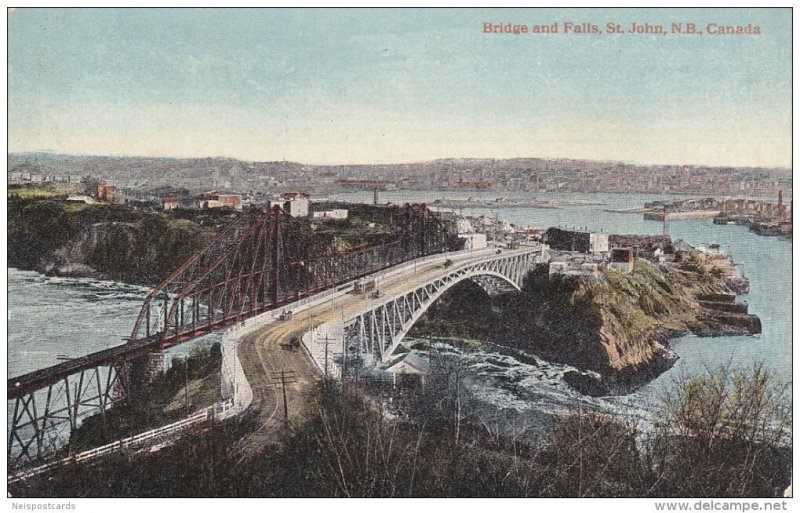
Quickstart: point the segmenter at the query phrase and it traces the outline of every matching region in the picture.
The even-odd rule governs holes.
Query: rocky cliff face
[[[535,353],[548,360],[572,365],[583,371],[592,371],[600,375],[599,381],[586,374],[573,373],[566,377],[572,385],[586,393],[599,394],[627,392],[652,379],[672,365],[676,359],[667,347],[669,338],[689,333],[712,335],[735,333],[760,333],[758,317],[747,315],[745,305],[736,305],[732,294],[724,279],[725,271],[720,260],[695,251],[680,254],[680,262],[659,266],[637,260],[634,272],[629,275],[607,270],[596,277],[549,276],[544,266],[527,276],[522,294],[505,294],[496,298],[488,298],[474,285],[462,285],[435,305],[417,327],[416,335],[432,334],[477,338]]]
[[[59,202],[40,201],[14,204],[9,207],[8,238],[9,265],[55,275],[95,277],[148,285],[160,282],[174,269],[186,260],[206,242],[211,232],[189,220],[173,219],[161,214],[127,210],[120,207],[96,207],[79,210],[74,210]]]

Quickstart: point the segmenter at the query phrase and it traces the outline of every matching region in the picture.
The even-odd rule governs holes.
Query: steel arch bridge
[[[366,361],[386,362],[416,322],[441,295],[458,283],[469,279],[473,280],[487,278],[498,280],[517,290],[521,289],[523,280],[529,271],[546,257],[540,247],[509,251],[504,254],[496,254],[455,266],[451,269],[444,268],[441,275],[423,283],[411,286],[407,291],[387,298],[379,304],[345,318],[342,324],[345,349],[349,357],[356,356]]]
[[[405,204],[392,215],[388,232],[380,242],[338,252],[333,244],[320,239],[309,226],[276,206],[266,211],[247,210],[223,227],[212,240],[147,295],[127,343],[7,380],[7,398],[12,415],[7,448],[9,466],[13,467],[44,458],[66,443],[82,417],[94,413],[104,413],[113,401],[145,385],[147,361],[165,349],[271,310],[417,258],[453,250],[457,239],[425,204]]]

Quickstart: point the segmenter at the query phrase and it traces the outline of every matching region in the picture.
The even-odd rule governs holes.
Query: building
[[[460,215],[456,220],[456,225],[457,233],[459,234],[474,233],[474,229],[471,223],[467,219]]]
[[[610,248],[609,236],[605,234],[600,234],[566,230],[551,227],[547,231],[544,237],[547,244],[553,249],[563,251],[574,251],[582,253],[601,253],[608,252]]]
[[[423,357],[414,352],[409,352],[389,361],[384,371],[390,373],[393,377],[393,383],[398,384],[417,384],[424,385],[426,375],[430,374],[430,365]]]
[[[239,210],[242,208],[242,204],[241,195],[237,194],[221,194],[215,191],[208,194],[208,208],[218,208],[224,206]]]
[[[173,196],[167,196],[162,199],[162,210],[171,210],[176,208],[180,206],[180,203],[177,197]]]
[[[85,195],[71,195],[65,200],[68,202],[72,202],[90,204],[94,204],[95,200],[91,196]]]
[[[633,271],[634,263],[634,257],[633,248],[629,247],[625,248],[615,248],[611,250],[611,259],[608,267],[623,273],[630,273]]]
[[[600,262],[591,261],[592,257],[588,255],[560,255],[557,260],[550,261],[548,265],[548,272],[549,276],[558,275],[590,277],[599,277],[601,266]]]
[[[550,261],[548,267],[549,275],[558,274],[563,274],[570,269],[569,262],[565,261]]]
[[[631,248],[635,256],[653,261],[658,261],[660,254],[661,256],[674,254],[674,248],[671,239],[667,236],[621,235],[612,235],[608,237],[611,248]],[[656,250],[660,250],[657,256]]]
[[[606,234],[602,234],[590,233],[589,238],[590,252],[594,254],[601,253],[607,253],[610,249],[609,236]]]
[[[205,200],[203,200],[199,202],[199,207],[202,208],[206,208],[210,209],[219,208],[226,206],[223,203],[217,200],[209,199]]]
[[[271,202],[270,207],[277,205],[279,206],[293,217],[307,217],[309,214],[309,208],[310,202],[308,193],[303,192],[288,192],[283,194],[281,200]]]
[[[465,241],[463,249],[466,250],[471,250],[482,249],[487,247],[487,239],[486,234],[480,233],[462,233],[457,236]]]
[[[349,211],[346,209],[332,209],[334,210],[321,211],[313,212],[312,219],[319,220],[344,220],[348,218]]]
[[[108,184],[102,183],[96,183],[96,191],[95,198],[99,202],[113,203],[116,191],[116,186]]]

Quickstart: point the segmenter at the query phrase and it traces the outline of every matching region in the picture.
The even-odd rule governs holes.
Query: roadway
[[[362,312],[381,304],[390,297],[404,293],[444,274],[443,259],[416,265],[407,264],[409,271],[378,279],[377,287],[385,296],[377,299],[363,294],[347,294],[332,298],[294,314],[292,318],[284,321],[276,320],[246,334],[240,339],[238,347],[240,361],[253,393],[251,408],[255,411],[258,428],[243,441],[241,446],[246,453],[277,441],[278,429],[284,422],[283,400],[281,386],[273,383],[283,370],[292,374],[294,382],[287,384],[287,406],[290,424],[300,419],[305,401],[320,373],[309,356],[302,348],[296,351],[289,349],[288,344],[293,337],[301,338],[303,334],[320,325],[345,316],[351,312]],[[448,255],[453,264],[448,271],[467,261],[494,253],[494,249],[472,253],[462,252]],[[331,353],[340,352],[342,348],[332,349]]]

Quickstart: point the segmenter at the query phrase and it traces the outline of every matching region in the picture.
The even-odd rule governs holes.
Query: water
[[[8,376],[12,377],[63,362],[59,357],[76,357],[123,344],[129,336],[149,288],[110,281],[87,278],[49,277],[36,272],[8,268]],[[196,342],[171,348],[167,352],[167,362],[178,356],[186,356]],[[221,334],[212,334],[202,338],[202,342],[221,340]]]
[[[580,395],[563,382],[562,376],[570,367],[528,358],[518,358],[488,350],[464,353],[474,376],[473,390],[484,400],[501,410],[523,413],[559,413],[581,407],[645,417],[662,393],[677,378],[696,375],[723,365],[745,368],[762,362],[780,385],[791,383],[791,241],[752,234],[743,226],[715,225],[709,220],[670,221],[670,233],[673,239],[683,239],[693,244],[718,243],[721,250],[731,254],[750,279],[751,292],[742,298],[749,303],[750,311],[762,319],[763,333],[760,337],[732,336],[710,338],[684,337],[672,341],[670,345],[680,358],[674,368],[629,396],[594,399]],[[51,278],[34,272],[9,269],[8,295],[9,305],[9,343],[8,374],[14,376],[59,362],[57,355],[78,356],[120,344],[129,335],[148,289],[113,282],[79,278]],[[538,209],[532,208],[462,209],[467,215],[496,214],[517,225],[545,228],[558,225],[608,233],[661,234],[661,223],[643,220],[642,215],[604,212],[608,208],[632,208],[665,197],[654,195],[591,194],[538,194],[479,192],[392,191],[381,193],[381,202],[432,201],[445,195],[454,198],[526,198],[575,200],[601,204],[568,206],[560,209]],[[371,192],[337,195],[341,199],[371,203]],[[169,356],[180,356],[191,350],[192,343],[169,349]],[[202,340],[212,342],[222,337],[213,333]]]

